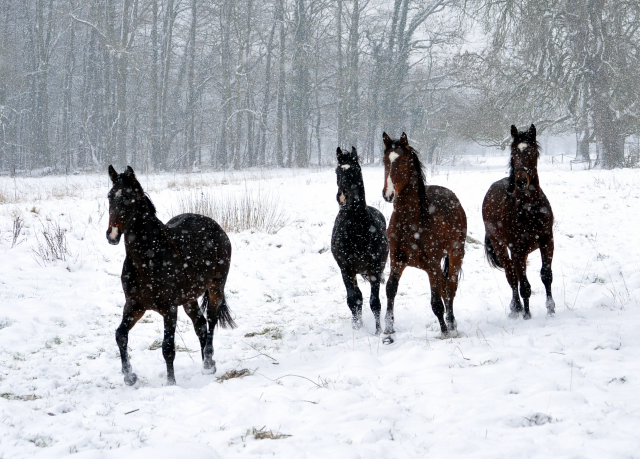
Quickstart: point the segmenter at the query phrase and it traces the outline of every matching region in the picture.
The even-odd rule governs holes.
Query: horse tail
[[[503,267],[498,259],[488,234],[485,234],[485,252],[486,258],[489,264],[494,268],[503,269]]]
[[[444,258],[443,275],[445,280],[446,279],[447,279],[449,275],[449,257],[447,254]]]
[[[236,328],[237,325],[231,316],[231,312],[227,304],[226,299],[223,295],[222,303],[218,305],[216,313],[217,317],[217,323],[220,327],[225,328]],[[202,302],[200,307],[203,314],[209,310],[210,304],[210,299],[209,290],[206,290],[203,296]]]
[[[218,306],[217,311],[218,324],[223,328],[229,328],[233,329],[237,327],[236,323],[231,316],[231,312],[227,304],[226,300],[223,296],[223,302]]]

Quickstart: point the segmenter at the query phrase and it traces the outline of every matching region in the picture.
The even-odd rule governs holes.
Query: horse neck
[[[404,220],[419,220],[421,215],[420,209],[423,204],[426,204],[426,196],[422,196],[421,189],[418,177],[414,176],[405,187],[397,196],[394,203],[394,211]],[[425,203],[422,202],[424,199]]]
[[[147,257],[147,252],[151,249],[159,247],[164,242],[169,243],[168,239],[166,227],[145,204],[139,212],[136,212],[135,219],[125,232],[124,236],[126,253],[133,258],[135,264],[137,262],[143,263]]]

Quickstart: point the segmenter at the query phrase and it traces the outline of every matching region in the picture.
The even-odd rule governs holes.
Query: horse
[[[156,215],[156,209],[137,179],[132,168],[128,166],[124,173],[119,175],[110,164],[108,171],[113,185],[108,194],[109,204],[109,225],[106,235],[108,242],[113,245],[119,244],[120,238],[124,235],[126,255],[123,265],[121,280],[126,300],[124,307],[122,321],[115,334],[120,353],[125,383],[130,386],[137,382],[137,376],[133,372],[127,350],[128,333],[148,309],[162,314],[164,321],[164,335],[162,350],[167,368],[167,385],[176,385],[174,372],[175,344],[174,338],[177,321],[178,306],[183,305],[186,313],[191,319],[200,342],[203,372],[214,374],[216,369],[213,353],[213,336],[216,325],[226,328],[236,326],[225,299],[224,288],[229,270],[231,255],[231,244],[225,232],[213,219],[197,214],[181,214],[163,224]],[[197,298],[204,296],[200,307]]]
[[[532,124],[528,130],[519,132],[515,125],[511,126],[512,142],[508,176],[492,184],[483,201],[482,212],[485,228],[485,254],[490,266],[504,270],[513,294],[510,306],[510,318],[516,318],[522,313],[525,320],[530,319],[529,299],[531,295],[531,287],[526,276],[526,263],[529,254],[539,248],[542,260],[541,278],[546,290],[546,308],[549,316],[555,315],[555,303],[552,296],[551,286],[553,278],[551,266],[554,250],[553,227],[554,219],[551,206],[540,186],[537,168],[539,153],[539,145],[536,139],[536,127]],[[518,294],[518,283],[524,304],[524,310]]]
[[[364,183],[356,149],[352,147],[351,153],[337,148],[336,152],[338,164],[336,169],[338,192],[336,196],[340,209],[333,226],[331,246],[332,253],[341,271],[344,284],[347,291],[347,303],[352,313],[352,326],[353,330],[362,328],[362,308],[363,298],[355,276],[360,273],[371,285],[370,306],[376,322],[376,335],[380,335],[381,329],[380,321],[381,305],[379,297],[380,286],[389,251],[385,218],[379,210],[366,204]]]
[[[453,302],[457,290],[465,248],[467,225],[466,215],[456,195],[447,188],[426,184],[424,169],[416,150],[410,146],[404,131],[399,140],[393,140],[383,132],[384,152],[383,160],[385,177],[383,191],[383,198],[394,205],[387,232],[390,248],[391,272],[386,286],[387,302],[384,344],[394,343],[394,302],[400,278],[406,266],[419,268],[427,272],[430,281],[432,310],[438,319],[442,338],[450,337],[458,329],[453,310]],[[446,324],[444,316],[446,309]]]

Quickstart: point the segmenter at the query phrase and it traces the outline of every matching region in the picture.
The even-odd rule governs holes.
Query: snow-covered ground
[[[226,292],[238,329],[216,331],[214,343],[218,374],[202,375],[198,342],[189,320],[181,310],[177,345],[197,352],[178,352],[176,359],[177,386],[165,387],[165,365],[160,349],[148,349],[162,334],[161,316],[151,312],[132,330],[129,343],[132,364],[141,382],[139,389],[124,386],[114,335],[125,302],[119,278],[125,246],[111,246],[106,242],[108,174],[32,179],[0,179],[0,458],[34,457],[133,458],[276,456],[282,458],[567,457],[640,457],[640,200],[640,170],[570,171],[568,162],[554,165],[543,155],[540,166],[541,182],[556,215],[553,289],[558,315],[546,319],[538,252],[531,257],[528,272],[533,289],[530,322],[507,318],[510,291],[503,273],[489,268],[480,243],[468,243],[463,278],[454,305],[460,336],[449,340],[438,340],[439,328],[429,305],[428,275],[412,268],[404,272],[396,302],[396,343],[386,347],[376,336],[365,283],[364,329],[353,333],[340,274],[329,250],[332,225],[338,210],[334,170],[259,171],[181,175],[138,175],[165,221],[177,211],[180,196],[202,189],[214,193],[259,189],[278,197],[290,223],[275,235],[247,231],[230,235],[234,252]],[[481,242],[484,236],[480,207],[489,184],[505,175],[506,157],[466,158],[455,167],[428,168],[428,182],[449,187],[459,196],[468,216],[469,236]],[[67,229],[69,260],[45,264],[33,253],[43,226],[55,224]],[[382,202],[383,171],[379,168],[364,168],[368,202],[390,214],[392,205]],[[18,213],[27,224],[20,242],[11,249],[11,224]],[[249,369],[250,376],[218,382],[215,378],[230,370]],[[290,435],[279,439],[256,439],[253,429]]]

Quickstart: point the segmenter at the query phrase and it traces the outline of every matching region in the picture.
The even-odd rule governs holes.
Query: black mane
[[[417,179],[419,200],[420,204],[420,210],[421,216],[426,214],[428,211],[428,206],[426,192],[426,186],[427,188],[424,166],[419,157],[419,152],[410,146],[407,146],[408,149],[413,159],[415,174]]]

